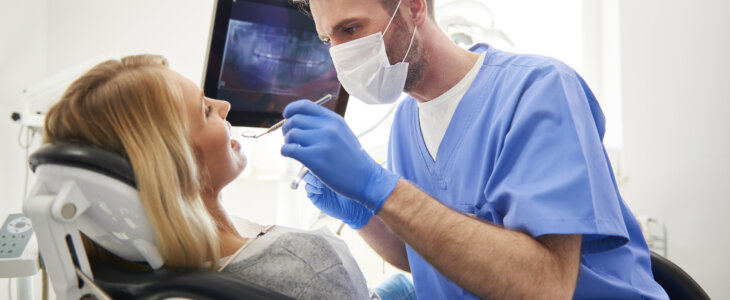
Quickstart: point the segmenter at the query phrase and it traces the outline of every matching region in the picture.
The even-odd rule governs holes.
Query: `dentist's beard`
[[[420,83],[428,63],[424,54],[423,47],[418,38],[416,38],[412,47],[409,57],[406,61],[409,62],[409,66],[406,80],[404,88],[404,92],[410,92]]]
[[[418,36],[414,37],[410,52],[408,52],[408,48],[415,28],[409,28],[400,15],[397,15],[394,19],[390,30],[393,30],[393,34],[386,44],[386,51],[391,65],[402,61],[407,52],[408,54],[405,61],[409,63],[406,80],[404,88],[404,92],[410,92],[418,85],[423,77],[428,62],[425,55],[423,47]]]

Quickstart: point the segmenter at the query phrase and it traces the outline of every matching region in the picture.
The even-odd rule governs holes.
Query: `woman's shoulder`
[[[341,299],[354,298],[361,299],[368,294],[365,280],[361,272],[347,250],[341,248],[337,238],[322,232],[304,230],[280,226],[275,226],[264,234],[252,241],[233,263],[226,267],[224,271],[247,280],[252,280],[260,284],[283,292],[288,295],[299,298],[323,298]],[[357,297],[349,297],[341,298],[348,295]]]
[[[333,234],[326,228],[322,228],[315,230],[307,230],[284,226],[265,226],[242,218],[232,217],[232,221],[240,235],[251,239],[240,250],[233,262],[237,262],[260,253],[270,251],[274,248],[284,249],[288,254],[308,263],[313,263],[327,261],[322,259],[323,256],[340,256],[345,253],[349,254],[349,250],[344,242]]]
[[[270,231],[282,233],[287,232],[309,232],[311,231],[291,227],[275,225],[262,225],[258,223],[239,217],[235,216],[231,216],[230,218],[234,226],[239,233],[240,234],[245,237],[254,237],[256,236],[270,226]]]
[[[231,216],[231,220],[234,226],[240,235],[247,238],[255,237],[257,235],[266,227],[257,223],[238,217]]]

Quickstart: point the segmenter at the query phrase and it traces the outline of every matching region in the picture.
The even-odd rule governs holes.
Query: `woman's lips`
[[[231,140],[231,148],[232,148],[237,151],[239,151],[241,149],[241,145],[236,140],[232,139]]]

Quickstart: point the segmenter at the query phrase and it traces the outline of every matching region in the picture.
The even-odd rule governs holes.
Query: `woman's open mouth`
[[[232,148],[237,151],[240,151],[241,147],[240,143],[233,139],[231,139],[230,143]]]

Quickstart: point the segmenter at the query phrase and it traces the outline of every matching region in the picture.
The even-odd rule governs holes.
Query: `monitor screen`
[[[329,54],[329,47],[319,40],[313,20],[301,12],[287,0],[218,0],[213,25],[204,82],[204,92],[209,97],[228,101],[231,105],[228,120],[235,126],[268,127],[282,119],[281,113],[287,104],[299,99],[316,100],[327,94],[333,94],[333,100],[323,105],[344,116],[348,96],[338,81],[333,63]]]

